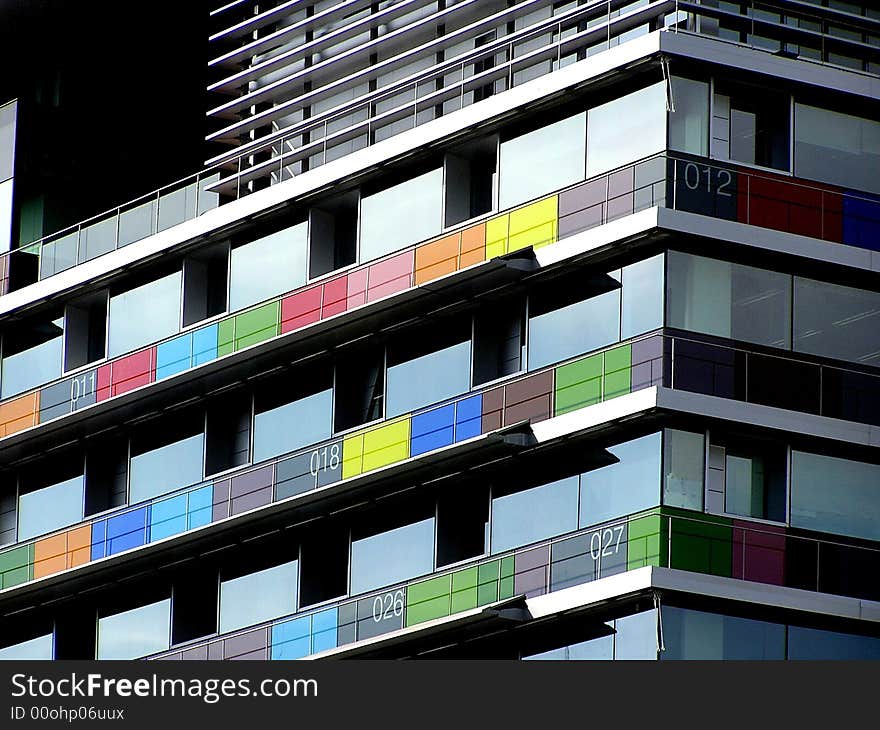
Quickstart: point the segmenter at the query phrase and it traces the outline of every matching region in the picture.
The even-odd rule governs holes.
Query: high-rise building
[[[0,305],[0,657],[189,659],[365,657],[594,658],[880,658],[880,13],[875,3],[822,1],[551,0],[236,0],[210,12],[209,103],[199,114],[210,156],[201,172],[130,204],[3,254]],[[0,111],[0,179],[15,178],[6,155],[9,108]],[[119,172],[137,184],[137,166]]]

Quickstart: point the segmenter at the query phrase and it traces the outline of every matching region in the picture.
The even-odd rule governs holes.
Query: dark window
[[[80,298],[67,306],[65,314],[65,370],[72,370],[87,364],[104,358],[106,354],[106,329],[108,298],[106,291]]]
[[[497,173],[497,136],[493,135],[470,143],[447,153],[444,160],[445,174],[445,226],[452,226],[480,215],[490,212],[494,209],[494,192]]]
[[[208,408],[206,426],[205,474],[214,474],[247,463],[249,459],[252,409],[252,398],[247,394],[227,394],[221,402],[213,404]]]
[[[183,325],[186,326],[226,312],[227,302],[229,255],[229,247],[225,242],[202,250],[189,256],[184,262],[184,288]]]
[[[385,350],[381,347],[350,349],[341,354],[336,365],[334,429],[337,433],[381,418],[383,413],[385,362]]]
[[[351,264],[356,261],[357,244],[358,192],[349,192],[312,208],[309,213],[310,258],[309,265],[309,277],[314,278]]]
[[[473,384],[478,385],[519,372],[523,367],[525,351],[525,303],[521,300],[513,300],[482,308],[477,312],[474,323]]]
[[[437,566],[440,567],[485,554],[488,548],[489,512],[490,499],[488,489],[468,482],[454,491],[443,495],[438,501],[437,535]]]

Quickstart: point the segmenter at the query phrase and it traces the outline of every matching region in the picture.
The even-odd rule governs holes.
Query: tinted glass
[[[580,478],[581,488],[579,525],[583,527],[625,516],[660,504],[661,433],[657,433],[607,448],[609,452],[619,459],[618,463],[582,474]]]
[[[19,525],[18,540],[25,540],[82,521],[84,511],[84,478],[79,476],[51,486],[21,495],[19,499]]]
[[[364,197],[361,202],[360,233],[360,261],[365,262],[414,244],[440,233],[442,222],[443,186],[443,174],[442,167],[377,193]]]
[[[622,268],[621,339],[626,339],[662,327],[663,321],[664,256],[662,254]]]
[[[792,660],[880,660],[880,638],[863,636],[801,627],[791,626],[789,630],[788,643],[788,657]]]
[[[577,529],[578,489],[578,476],[572,476],[560,480],[493,499],[491,516],[491,552],[496,553],[558,535]]]
[[[165,277],[114,296],[110,298],[109,313],[108,357],[112,357],[160,340],[177,332],[179,328],[181,285],[182,277],[181,272],[176,272]]]
[[[471,341],[466,341],[387,367],[387,399],[386,416],[391,417],[467,392],[470,386]]]
[[[26,391],[60,377],[62,369],[63,317],[41,325],[36,323],[29,331],[18,336],[4,335],[3,344],[2,374],[0,374],[0,397],[7,398]]]
[[[522,657],[527,660],[610,660],[614,658],[614,634],[574,644],[533,655]]]
[[[16,131],[17,102],[11,102],[0,107],[0,183],[14,176],[14,159]]]
[[[222,581],[220,585],[220,608],[219,631],[223,633],[284,616],[296,611],[297,599],[298,561],[293,561],[233,579]]]
[[[704,157],[708,157],[709,121],[709,83],[672,76],[672,84],[674,111],[669,112],[669,149],[685,152]]]
[[[664,434],[664,484],[663,501],[665,505],[703,511],[705,443],[705,434],[669,429],[665,429]]]
[[[434,519],[430,518],[351,542],[351,580],[350,591],[352,595],[397,583],[432,571],[434,566]]]
[[[615,660],[656,660],[658,649],[658,626],[656,610],[651,610],[616,619],[615,624],[616,633],[615,638]]]
[[[53,660],[53,634],[48,634],[37,638],[2,648],[0,648],[0,660]]]
[[[730,616],[683,609],[668,606],[661,609],[663,625],[665,651],[661,653],[661,659],[716,660],[755,660],[784,659],[786,638],[784,625]]]
[[[98,619],[97,660],[125,659],[134,659],[168,649],[170,642],[171,600],[167,599],[148,605]]]
[[[289,228],[232,249],[230,257],[230,311],[235,311],[297,288],[306,282],[307,228],[307,223],[300,223]]]
[[[261,461],[329,438],[332,432],[332,390],[326,390],[256,414],[254,426],[254,462]]]
[[[130,503],[137,503],[182,487],[198,483],[203,477],[203,434],[198,434],[132,457],[131,462]]]
[[[500,197],[499,206],[502,210],[515,206],[585,179],[586,113],[581,113],[571,117],[503,142],[500,147]]]

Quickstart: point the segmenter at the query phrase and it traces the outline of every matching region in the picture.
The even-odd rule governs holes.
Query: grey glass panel
[[[40,256],[40,279],[45,278],[65,270],[77,264],[78,231],[74,231],[61,237],[43,244]]]
[[[791,466],[791,524],[796,527],[875,540],[880,539],[880,466],[822,455],[793,451]]]
[[[13,206],[13,180],[8,180],[4,182],[0,182],[0,253],[11,250],[12,234]]]
[[[130,491],[129,503],[134,504],[182,487],[198,483],[203,477],[203,434],[198,434],[132,457],[131,462]]]
[[[219,629],[220,633],[231,631],[290,614],[296,611],[297,603],[298,560],[286,563],[233,579],[222,581],[220,585],[220,608]]]
[[[737,340],[785,348],[790,348],[791,302],[791,276],[761,269],[677,252],[668,252],[667,305],[667,325],[674,327]]]
[[[525,660],[613,660],[614,648],[614,634],[606,636],[574,644],[522,658]],[[613,622],[607,625],[612,626]]]
[[[84,476],[79,476],[45,488],[23,494],[19,497],[19,519],[18,540],[21,541],[56,530],[81,521],[84,513]]]
[[[171,600],[167,599],[127,611],[100,618],[98,622],[98,635],[97,660],[127,659],[138,658],[168,649],[170,644]]]
[[[586,113],[582,113],[503,142],[500,147],[499,206],[502,210],[528,201],[585,179],[586,131]]]
[[[669,148],[675,150],[708,157],[709,121],[709,83],[672,76],[672,85],[674,111],[669,111]]]
[[[0,649],[0,661],[5,660],[9,661],[38,660],[44,660],[48,661],[53,659],[53,636],[52,633]]]
[[[664,484],[663,501],[664,505],[703,511],[705,444],[705,434],[669,429],[664,430]]]
[[[493,499],[491,516],[491,552],[496,553],[558,535],[577,529],[578,477],[574,476]]]
[[[715,660],[768,660],[785,658],[786,633],[784,625],[736,617],[666,606],[661,609],[665,649],[660,659]]]
[[[665,84],[661,82],[589,110],[587,122],[587,178],[662,151],[666,148],[666,99]]]
[[[0,374],[0,397],[8,398],[60,377],[62,368],[63,317],[50,322],[46,328],[46,341],[11,355],[4,356],[2,360],[2,374]],[[11,343],[10,338],[4,337],[4,351],[9,352]]]
[[[615,290],[529,318],[528,350],[529,370],[534,370],[618,341],[620,334],[620,290]]]
[[[284,230],[232,249],[230,261],[230,311],[235,311],[297,288],[306,282],[307,273],[306,260],[308,243],[306,223],[301,223]]]
[[[6,181],[14,176],[17,103],[11,102],[0,107],[0,182]]]
[[[124,246],[152,235],[156,229],[157,201],[151,200],[135,207],[121,212],[119,220],[119,246]]]
[[[615,620],[615,660],[657,660],[658,640],[657,614],[655,609],[644,612],[622,617]]]
[[[580,478],[581,492],[579,526],[588,526],[638,512],[660,504],[661,445],[661,433],[655,433],[606,449],[620,459],[618,463],[582,474]]]
[[[880,192],[880,180],[876,174],[880,166],[880,122],[802,104],[795,104],[795,175],[865,191]]]
[[[325,440],[331,435],[332,425],[332,390],[329,389],[283,405],[261,413],[256,413],[254,429],[254,461],[257,462]]]
[[[117,217],[114,217],[88,225],[80,230],[80,240],[78,256],[79,263],[90,260],[114,250],[116,246],[117,226]]]
[[[651,258],[622,268],[622,283],[621,340],[662,327],[663,321],[664,256],[661,254]]]
[[[880,660],[880,639],[874,637],[862,636],[802,627],[790,626],[788,638],[788,658],[792,660]]]
[[[434,541],[435,519],[431,518],[351,542],[351,578],[350,593],[355,594],[390,585],[431,572],[434,566]]]
[[[794,349],[801,352],[865,363],[871,365],[880,365],[880,293],[795,277],[794,288]]]
[[[443,174],[442,167],[432,171],[382,191],[363,198],[361,202],[360,231],[360,252],[359,261],[366,262],[432,237],[442,230]]]
[[[195,183],[182,188],[162,194],[159,200],[158,229],[161,231],[195,217],[196,213],[197,199],[198,192]]]
[[[471,342],[467,341],[407,361],[390,367],[387,369],[386,417],[393,417],[468,391],[470,386],[470,362]]]
[[[181,272],[175,272],[162,278],[114,296],[110,298],[109,311],[108,358],[128,352],[176,333],[179,329],[181,285]]]

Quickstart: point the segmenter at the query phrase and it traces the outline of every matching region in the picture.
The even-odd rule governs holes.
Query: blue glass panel
[[[482,395],[477,395],[457,402],[456,406],[455,427],[455,441],[458,442],[481,435],[482,403]]]
[[[107,519],[107,539],[109,544],[108,555],[112,555],[145,544],[146,538],[146,527],[148,520],[149,507],[145,507]]]
[[[157,381],[184,371],[191,367],[192,334],[188,334],[157,345]]]
[[[197,330],[193,333],[193,366],[197,366],[217,358],[218,324],[214,324]]]
[[[105,519],[92,523],[91,550],[91,560],[93,561],[105,557],[106,553],[106,537],[107,523]]]
[[[152,504],[150,519],[150,532],[149,541],[152,542],[186,531],[186,495],[182,494],[169,499],[158,501]]]
[[[336,648],[337,642],[338,609],[335,607],[330,609],[317,613],[312,616],[312,653],[317,653],[331,649]]]
[[[880,250],[880,198],[871,196],[869,200],[865,193],[851,193],[860,197],[843,196],[843,243],[873,250]]]
[[[430,451],[453,444],[454,403],[412,417],[412,432],[411,453],[412,457]]]
[[[310,617],[306,616],[274,625],[272,629],[271,648],[271,660],[290,660],[302,658],[310,654]]]
[[[188,493],[188,508],[187,512],[188,522],[187,529],[193,529],[210,523],[212,518],[213,486],[209,485]]]

